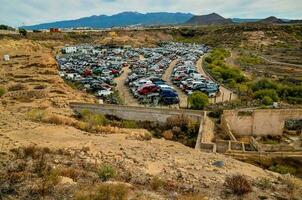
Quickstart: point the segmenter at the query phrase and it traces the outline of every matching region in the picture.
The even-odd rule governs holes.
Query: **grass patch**
[[[15,84],[9,87],[8,90],[9,91],[16,91],[25,90],[28,88],[26,86],[19,83],[17,84]]]
[[[112,178],[115,177],[116,173],[114,169],[111,165],[107,164],[103,164],[99,167],[98,171],[98,175],[102,182],[103,180],[103,182],[107,181]]]
[[[122,184],[110,184],[104,183],[99,185],[91,186],[87,187],[79,191],[75,194],[75,200],[124,200],[128,199],[129,189],[126,185]]]
[[[6,91],[5,87],[1,86],[0,87],[0,97],[2,97],[6,92]]]
[[[241,55],[238,59],[239,64],[245,66],[249,66],[258,65],[262,63],[261,57],[260,59],[258,56],[252,55]]]
[[[269,170],[272,171],[282,174],[295,174],[297,170],[294,167],[282,164],[275,164],[277,165],[273,165],[269,167]]]

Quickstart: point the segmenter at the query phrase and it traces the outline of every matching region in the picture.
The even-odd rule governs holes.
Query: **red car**
[[[153,84],[149,85],[145,85],[142,87],[138,89],[138,93],[141,95],[145,95],[156,92],[160,89],[155,85]]]
[[[84,77],[92,76],[92,70],[88,69],[85,69],[83,73]]]

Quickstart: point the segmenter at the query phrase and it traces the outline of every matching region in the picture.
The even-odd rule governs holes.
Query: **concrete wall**
[[[239,113],[243,111],[233,110],[228,110],[224,111],[222,117],[221,124],[224,129],[229,123],[230,131],[236,135],[242,136],[246,135],[253,136],[278,135],[282,135],[285,121],[291,119],[302,119],[302,109],[265,109],[263,110],[255,110],[251,111],[250,116],[248,113],[243,115]]]
[[[167,109],[153,108],[135,107],[116,105],[110,105],[92,104],[74,103],[70,103],[70,107],[76,111],[79,112],[84,109],[87,109],[93,112],[105,115],[112,115],[122,119],[140,121],[147,121],[165,123],[167,118],[172,116],[185,114],[185,115],[196,121],[201,121],[203,117],[204,111],[197,111],[178,109]]]

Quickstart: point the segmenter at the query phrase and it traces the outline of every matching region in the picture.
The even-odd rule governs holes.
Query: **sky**
[[[30,25],[42,23],[73,19],[95,15],[112,15],[120,12],[129,11],[135,11],[143,13],[152,12],[181,12],[199,15],[207,14],[215,12],[227,18],[233,18],[237,17],[242,18],[265,18],[271,16],[275,16],[280,18],[295,19],[302,19],[302,0],[0,0],[0,24],[10,25],[15,27],[25,25]]]

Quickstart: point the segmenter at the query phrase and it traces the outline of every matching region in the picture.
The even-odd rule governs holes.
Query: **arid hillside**
[[[0,61],[0,84],[2,92],[0,99],[0,199],[101,199],[105,196],[113,197],[108,199],[206,199],[301,199],[301,185],[300,181],[290,176],[283,176],[222,155],[198,151],[175,142],[152,138],[146,130],[137,130],[121,129],[113,127],[101,127],[93,132],[88,132],[83,128],[84,122],[75,117],[68,105],[71,101],[96,102],[93,97],[85,93],[71,88],[59,77],[53,51],[67,42],[79,42],[84,35],[74,40],[70,38],[61,40],[62,35],[58,35],[58,40],[29,35],[27,39],[4,38],[0,40],[0,59],[6,54],[10,55],[10,61]],[[132,35],[120,36],[118,31],[117,36],[112,33],[93,40],[102,43],[108,41],[125,43],[142,45],[149,41],[153,44],[160,40],[169,40],[173,36],[162,33],[151,33],[151,39],[143,32]]]

